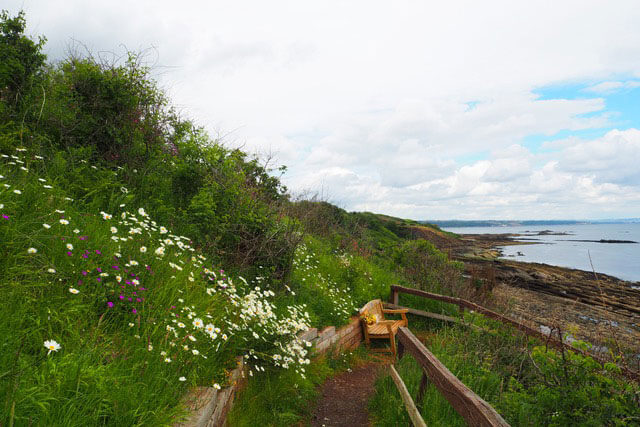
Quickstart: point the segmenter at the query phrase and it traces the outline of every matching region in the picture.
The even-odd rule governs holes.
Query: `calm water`
[[[557,233],[564,232],[570,234],[564,235],[522,236],[521,239],[528,239],[541,244],[500,247],[503,251],[503,258],[527,262],[536,262],[591,271],[592,269],[589,260],[590,255],[595,271],[631,281],[640,281],[640,244],[616,244],[567,241],[571,239],[578,240],[628,240],[640,242],[640,224],[587,224],[532,226],[500,227],[475,227],[445,228],[445,230],[461,234],[498,234],[502,233],[535,234],[540,231],[549,230]]]

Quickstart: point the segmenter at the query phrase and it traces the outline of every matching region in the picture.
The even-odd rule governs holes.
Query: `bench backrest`
[[[359,311],[361,315],[365,311],[376,316],[378,321],[384,320],[384,315],[382,311],[382,303],[380,299],[376,299],[369,302]]]

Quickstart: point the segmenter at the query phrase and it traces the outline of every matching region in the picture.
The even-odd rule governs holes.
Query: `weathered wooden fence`
[[[596,355],[581,350],[551,336],[551,334],[547,335],[537,330],[488,309],[472,302],[459,298],[436,294],[416,289],[408,288],[392,284],[391,289],[389,306],[395,308],[406,308],[399,305],[399,294],[404,293],[457,305],[462,313],[465,309],[472,310],[485,316],[512,326],[529,336],[537,338],[549,345],[559,349],[568,349],[581,355],[590,357],[602,364],[608,361]],[[459,322],[458,319],[445,316],[413,309],[409,309],[409,313],[442,320]],[[640,373],[623,366],[619,366],[623,375],[636,381],[640,380]]]
[[[408,328],[400,327],[397,334],[399,348],[398,357],[402,358],[406,352],[411,355],[422,368],[423,373],[416,401],[421,401],[429,380],[449,402],[459,415],[461,415],[470,426],[510,426],[507,422],[486,402],[465,385],[456,377],[430,352]],[[392,364],[390,365],[390,373],[400,392],[410,417],[415,426],[426,426],[406,388]]]

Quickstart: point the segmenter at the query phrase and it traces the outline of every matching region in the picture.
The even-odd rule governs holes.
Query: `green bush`
[[[613,363],[607,363],[604,367],[590,357],[586,357],[571,351],[558,352],[539,346],[533,349],[531,356],[538,375],[524,382],[511,378],[499,406],[506,416],[517,424],[534,426],[541,425],[557,426],[574,425],[596,426],[605,425],[640,425],[640,390],[637,385],[615,378],[620,369]]]
[[[30,97],[38,82],[45,63],[45,55],[41,52],[46,39],[41,36],[36,42],[24,35],[26,26],[25,13],[20,11],[16,17],[10,17],[7,11],[3,10],[0,14],[0,119],[17,121],[22,120],[22,113],[28,104],[25,100]],[[30,113],[36,114],[34,110]]]

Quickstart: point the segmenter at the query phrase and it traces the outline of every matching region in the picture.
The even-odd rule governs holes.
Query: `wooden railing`
[[[507,422],[485,401],[467,387],[456,377],[430,352],[408,328],[400,327],[397,334],[398,342],[398,357],[402,358],[406,352],[412,356],[422,368],[423,373],[416,401],[421,401],[429,381],[431,381],[439,391],[450,403],[457,413],[461,415],[470,426],[510,426]],[[394,367],[390,365],[390,373],[400,392],[410,417],[415,426],[426,426],[412,399]]]
[[[551,336],[551,334],[547,335],[537,330],[488,309],[472,302],[459,298],[436,294],[416,289],[408,288],[392,284],[391,289],[389,306],[396,308],[406,308],[399,305],[399,294],[404,293],[457,305],[462,313],[465,309],[472,310],[485,316],[512,326],[521,331],[527,335],[540,339],[546,344],[559,349],[568,349],[581,355],[590,357],[602,364],[608,361],[596,355],[581,350]],[[458,319],[413,309],[409,309],[409,313],[420,315],[433,318],[441,318],[441,320],[454,321],[458,321]],[[638,381],[640,378],[640,373],[629,369],[623,366],[619,366],[622,374],[628,378]]]

